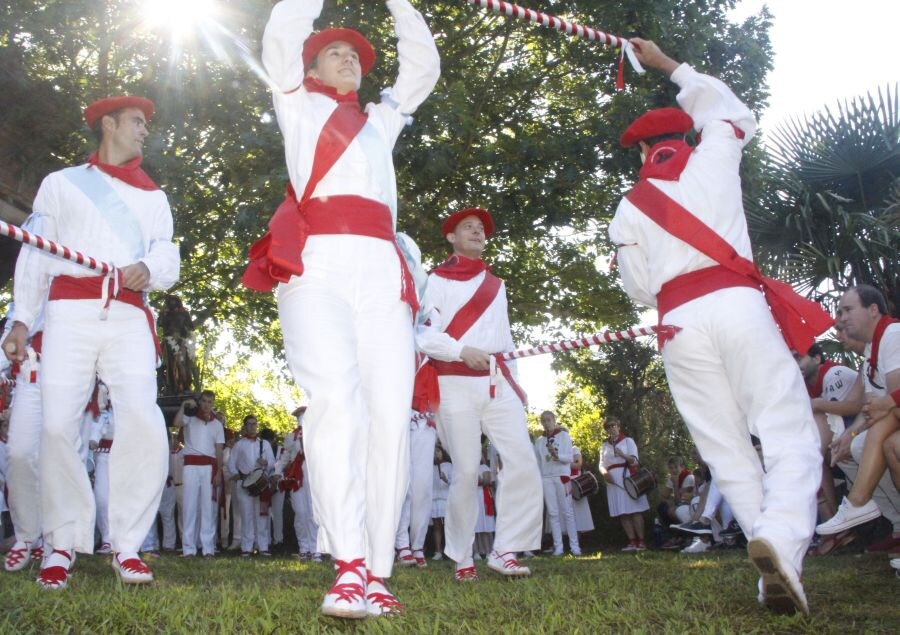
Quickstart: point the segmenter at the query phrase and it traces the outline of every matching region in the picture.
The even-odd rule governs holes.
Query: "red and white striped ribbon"
[[[470,4],[493,10],[497,13],[502,13],[510,17],[514,17],[578,37],[616,48],[620,48],[622,52],[617,80],[617,86],[620,90],[624,86],[623,77],[623,61],[626,56],[636,72],[644,74],[644,70],[634,54],[632,47],[628,39],[613,35],[554,16],[500,0],[465,0]]]
[[[539,355],[548,353],[572,350],[597,345],[601,345],[613,342],[632,340],[640,337],[656,335],[664,338],[671,339],[679,331],[680,327],[665,325],[658,326],[634,327],[619,332],[607,331],[577,339],[557,342],[525,349],[521,349],[499,355],[503,360],[509,360]]]
[[[102,274],[108,274],[115,269],[113,265],[90,257],[38,235],[32,234],[25,230],[4,221],[0,221],[0,234],[22,243],[27,244],[51,254],[83,266]]]

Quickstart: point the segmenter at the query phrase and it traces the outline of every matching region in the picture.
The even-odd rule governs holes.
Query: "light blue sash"
[[[133,212],[101,174],[99,168],[86,166],[78,166],[64,169],[63,173],[96,207],[112,231],[128,248],[134,263],[145,255],[143,235],[140,225]]]

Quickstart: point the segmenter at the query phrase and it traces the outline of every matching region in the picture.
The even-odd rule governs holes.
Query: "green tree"
[[[773,136],[770,158],[759,191],[748,192],[747,205],[751,235],[761,261],[780,276],[810,293],[822,293],[825,301],[833,307],[844,288],[865,282],[884,290],[895,315],[900,311],[900,230],[900,98],[896,85],[879,88],[876,96],[871,93],[824,109],[802,120],[795,120],[779,128]]]

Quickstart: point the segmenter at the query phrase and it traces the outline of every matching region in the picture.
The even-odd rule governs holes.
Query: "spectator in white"
[[[600,472],[609,486],[606,489],[609,512],[611,517],[618,517],[630,543],[622,550],[627,552],[646,551],[643,513],[650,509],[646,495],[642,495],[636,500],[631,497],[624,488],[624,477],[633,469],[637,469],[639,462],[638,449],[634,440],[623,433],[620,420],[615,417],[608,417],[603,424],[608,437],[601,447]]]
[[[285,437],[283,446],[284,451],[276,462],[275,473],[279,476],[278,489],[289,494],[294,517],[294,529],[298,544],[298,556],[301,561],[311,560],[318,563],[323,559],[316,546],[318,528],[313,513],[309,474],[303,442],[303,421],[307,406],[300,406],[292,412],[297,422],[297,427]]]
[[[238,440],[239,435],[230,430],[225,430],[225,444],[223,448],[223,490],[222,495],[224,499],[219,506],[219,518],[220,522],[219,539],[223,550],[228,549],[235,550],[240,549],[240,543],[242,530],[241,525],[241,517],[234,495],[235,489],[241,485],[235,478],[235,474],[229,470],[230,459],[234,446]]]
[[[873,499],[881,512],[891,524],[893,530],[887,536],[866,546],[866,552],[887,552],[900,546],[900,494],[891,481],[890,475],[885,473],[879,481],[873,493]],[[839,416],[851,420],[851,424],[864,422],[865,416],[862,412],[865,398],[864,379],[861,373],[857,373],[856,380],[849,393],[840,401],[831,401],[821,398],[813,398],[812,403],[814,412],[817,416],[823,413],[830,417]],[[867,433],[863,430],[853,438],[850,445],[850,456],[845,456],[838,461],[837,465],[847,478],[849,487],[856,479]],[[831,535],[823,536],[813,554],[824,555],[854,540],[853,529],[848,529]],[[838,340],[846,351],[862,356],[865,352],[866,342],[855,339],[849,336],[842,324],[837,322],[835,328]]]
[[[842,401],[847,397],[856,381],[857,373],[851,369],[828,359],[820,343],[816,343],[804,354],[794,353],[811,399],[820,398],[829,401]],[[837,504],[829,452],[830,445],[836,435],[840,436],[845,431],[844,419],[838,415],[834,415],[814,410],[814,416],[818,428],[823,458],[823,470],[820,494],[819,514],[821,519],[830,519],[836,511]]]
[[[410,478],[408,490],[403,506],[395,542],[398,562],[401,566],[415,565],[421,568],[427,566],[423,550],[433,505],[433,466],[436,437],[436,425],[432,413],[411,409],[409,450],[410,454]]]
[[[444,520],[446,515],[450,484],[453,476],[453,465],[450,461],[449,457],[440,445],[436,445],[434,453],[433,478],[433,491],[432,516],[433,537],[435,549],[432,559],[437,561],[443,559],[443,550],[445,545],[444,536]],[[468,577],[461,581],[469,581]]]
[[[234,446],[229,461],[229,471],[238,484],[233,493],[237,503],[237,510],[240,514],[242,531],[241,540],[241,548],[242,556],[249,556],[253,553],[254,543],[258,547],[260,556],[269,556],[270,524],[268,512],[269,496],[249,491],[240,483],[257,470],[261,470],[265,479],[274,471],[275,461],[271,445],[264,439],[258,435],[258,421],[254,415],[247,415],[244,419],[242,429],[242,437]]]
[[[573,502],[571,494],[571,464],[574,457],[571,437],[566,429],[558,425],[555,414],[550,411],[543,411],[540,416],[540,421],[544,431],[534,442],[535,454],[541,471],[544,501],[553,542],[553,556],[561,556],[564,552],[562,524],[565,523],[571,553],[576,556],[581,556],[581,551],[575,521]]]
[[[191,557],[197,554],[197,525],[199,519],[199,532],[200,546],[205,557],[213,557],[215,553],[216,524],[218,507],[214,498],[216,485],[221,487],[223,475],[224,418],[214,410],[215,394],[209,390],[203,390],[198,402],[190,398],[182,403],[172,422],[175,427],[184,428],[183,473],[183,496],[182,551],[184,557]],[[188,415],[184,412],[189,407],[195,414]]]
[[[473,544],[473,557],[476,561],[487,557],[492,548],[495,529],[496,510],[495,506],[494,487],[496,480],[496,476],[492,470],[488,456],[489,450],[486,445],[482,452],[482,459],[479,469],[479,476],[476,485],[477,490],[476,501],[478,512],[475,528],[475,536]]]
[[[849,337],[866,342],[865,359],[862,373],[867,405],[864,409],[865,419],[853,423],[832,445],[832,464],[836,463],[850,454],[853,439],[865,430],[866,434],[856,480],[832,519],[817,526],[818,533],[825,535],[835,534],[877,518],[882,513],[872,497],[886,469],[883,444],[898,428],[898,420],[892,411],[877,408],[878,399],[890,395],[900,389],[900,322],[888,315],[884,296],[876,288],[866,285],[858,285],[847,290],[839,302],[838,319]]]
[[[669,457],[667,462],[668,474],[666,483],[661,493],[662,502],[657,507],[660,518],[664,525],[686,523],[690,517],[690,503],[695,495],[695,480],[692,472],[686,468],[682,457]]]
[[[271,524],[271,546],[274,550],[284,544],[284,524],[285,492],[276,487],[272,491],[269,509],[269,516]],[[282,455],[284,451],[283,445],[279,444],[278,439],[274,432],[268,428],[260,431],[259,436],[267,441],[273,449],[273,454],[275,458],[275,465],[277,465],[278,457]]]

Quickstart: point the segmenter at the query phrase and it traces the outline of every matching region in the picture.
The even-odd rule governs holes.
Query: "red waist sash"
[[[101,299],[103,295],[104,283],[110,287],[117,283],[109,276],[96,276],[78,277],[63,275],[54,277],[51,284],[48,301],[61,300]],[[148,325],[154,344],[158,361],[162,355],[156,331],[153,315],[145,304],[142,293],[121,287],[121,271],[117,271],[119,291],[114,294],[110,289],[109,298],[135,307],[143,311],[147,319]]]
[[[113,439],[102,439],[99,441],[99,445],[96,451],[102,453],[109,453],[111,448],[113,444]]]
[[[657,297],[658,313],[661,319],[670,311],[688,302],[721,289],[735,287],[747,287],[760,290],[760,284],[744,275],[734,272],[721,265],[717,265],[683,274],[663,284]]]
[[[445,376],[449,375],[454,376],[481,377],[485,377],[489,376],[489,371],[485,370],[475,370],[470,368],[463,362],[448,362],[431,359],[430,363],[434,368],[438,376]]]
[[[204,455],[184,455],[184,466],[216,466],[217,462],[216,458]]]

